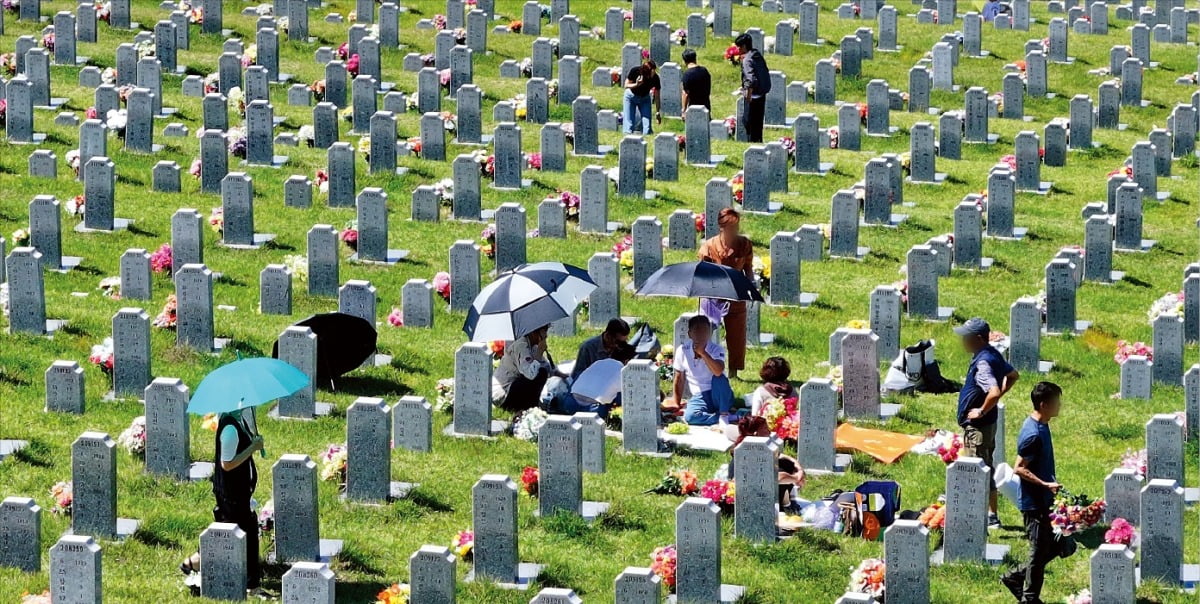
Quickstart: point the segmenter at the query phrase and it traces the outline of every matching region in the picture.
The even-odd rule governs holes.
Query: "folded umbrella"
[[[575,309],[596,287],[585,270],[553,261],[520,266],[515,270],[502,276],[481,291],[470,308],[463,329],[471,341],[482,342],[497,340],[511,341],[528,334],[559,319],[569,316]]]
[[[763,301],[762,295],[752,281],[742,272],[726,266],[704,261],[679,263],[664,266],[650,276],[636,294],[647,296],[664,296],[710,298],[734,301]]]
[[[309,378],[302,371],[283,361],[269,358],[251,358],[236,361],[223,366],[208,374],[196,389],[191,398],[187,410],[191,414],[198,415],[227,413],[259,406],[295,393],[309,384]]]
[[[377,341],[377,333],[373,324],[363,318],[343,313],[327,313],[314,315],[295,324],[294,326],[309,327],[317,337],[317,382],[324,383],[360,367],[376,351]],[[278,357],[278,348],[276,344],[271,356]]]

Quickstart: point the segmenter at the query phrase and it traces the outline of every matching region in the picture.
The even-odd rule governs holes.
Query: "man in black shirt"
[[[752,47],[752,38],[747,34],[741,34],[734,41],[742,56],[742,84],[744,104],[743,118],[743,126],[749,142],[762,143],[762,133],[765,114],[765,97],[771,88],[769,71],[761,51]]]
[[[642,65],[632,68],[626,77],[623,101],[623,128],[625,134],[639,133],[651,134],[653,130],[651,119],[651,104],[655,104],[656,116],[661,124],[661,115],[658,111],[660,102],[659,93],[661,86],[655,63],[647,59]]]
[[[695,51],[689,48],[683,52],[682,57],[686,68],[682,76],[682,104],[685,111],[689,106],[696,105],[705,107],[711,113],[711,104],[710,100],[711,88],[711,76],[707,69],[697,64],[697,55]]]

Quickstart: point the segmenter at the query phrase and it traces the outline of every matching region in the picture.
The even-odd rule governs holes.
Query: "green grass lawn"
[[[98,369],[87,366],[88,411],[83,417],[43,413],[43,372],[57,358],[86,364],[90,347],[110,335],[112,314],[128,303],[105,298],[95,289],[100,279],[118,274],[118,257],[128,248],[154,249],[170,239],[170,215],[182,206],[205,213],[220,204],[219,196],[199,194],[199,182],[184,173],[183,195],[152,192],[150,170],[158,160],[175,160],[185,171],[199,151],[196,138],[163,138],[161,120],[154,125],[162,153],[135,156],[108,140],[118,173],[116,216],[136,218],[135,228],[113,234],[76,234],[64,215],[64,254],[85,257],[82,267],[68,274],[47,273],[48,315],[71,322],[52,339],[6,336],[0,352],[0,437],[32,440],[31,448],[0,465],[0,496],[32,496],[48,511],[50,485],[70,478],[70,443],[86,429],[118,434],[142,409],[137,402],[101,402],[108,381]],[[1103,480],[1127,449],[1143,447],[1143,425],[1152,414],[1183,409],[1181,387],[1156,387],[1152,401],[1114,401],[1119,373],[1111,355],[1116,339],[1151,340],[1146,310],[1162,293],[1180,290],[1183,267],[1196,258],[1196,160],[1175,162],[1175,177],[1158,181],[1172,198],[1145,206],[1145,233],[1159,243],[1149,254],[1119,254],[1114,265],[1128,277],[1114,286],[1083,285],[1079,293],[1079,317],[1094,322],[1085,336],[1044,338],[1043,357],[1058,363],[1050,378],[1066,389],[1064,415],[1055,425],[1059,479],[1074,491],[1101,494]],[[873,252],[863,263],[833,260],[803,265],[803,289],[821,295],[812,308],[763,308],[763,331],[778,334],[774,347],[750,351],[747,365],[754,368],[768,355],[786,355],[798,380],[825,375],[828,334],[851,319],[867,319],[869,291],[897,279],[908,247],[952,230],[952,210],[965,195],[986,189],[987,169],[1011,150],[1014,134],[1068,113],[1069,98],[1078,93],[1093,95],[1104,78],[1086,73],[1107,63],[1110,46],[1130,43],[1125,21],[1113,21],[1108,36],[1071,35],[1072,66],[1050,65],[1051,99],[1026,99],[1025,110],[1035,123],[992,119],[997,145],[964,145],[962,161],[938,161],[951,180],[943,187],[907,186],[910,219],[897,229],[864,229],[859,237]],[[423,544],[446,544],[471,522],[470,486],[484,473],[518,474],[523,466],[536,464],[536,445],[507,438],[491,442],[440,437],[449,416],[438,414],[433,454],[393,453],[393,478],[422,483],[412,497],[383,508],[344,505],[332,483],[320,484],[322,537],[346,540],[336,567],[339,601],[364,602],[392,582],[408,580],[407,558]],[[1023,242],[985,241],[984,251],[997,265],[987,273],[956,272],[941,281],[941,304],[956,307],[956,321],[979,314],[1006,332],[1009,303],[1042,290],[1043,268],[1062,245],[1083,243],[1082,206],[1105,198],[1105,175],[1195,90],[1174,80],[1196,68],[1195,46],[1152,45],[1159,68],[1145,72],[1146,108],[1121,108],[1126,131],[1096,130],[1097,150],[1069,153],[1068,166],[1041,171],[1055,185],[1049,196],[1017,195],[1016,222],[1031,232]],[[682,453],[671,460],[627,456],[611,441],[607,474],[584,480],[587,499],[613,502],[612,513],[593,526],[565,518],[536,519],[531,500],[521,504],[521,559],[547,565],[539,585],[571,587],[590,603],[612,599],[612,580],[627,566],[647,566],[653,548],[673,542],[675,498],[643,494],[668,468],[687,466],[707,476],[727,459],[722,454]],[[291,174],[311,175],[326,165],[324,150],[276,147],[291,160],[280,170],[253,168],[257,231],[279,234],[272,248],[251,252],[218,247],[216,233],[206,232],[205,263],[225,276],[215,287],[215,302],[237,310],[216,310],[217,335],[234,341],[219,357],[174,348],[174,333],[154,330],[154,375],[179,377],[192,388],[212,369],[236,357],[269,354],[274,339],[291,321],[336,308],[336,300],[310,297],[298,281],[294,287],[294,317],[262,316],[257,311],[258,273],[265,265],[305,250],[305,233],[315,222],[340,226],[355,217],[352,209],[328,209],[319,194],[311,210],[284,209],[281,184]],[[178,484],[144,475],[141,461],[121,453],[118,465],[119,515],[143,520],[140,532],[126,543],[103,543],[105,600],[112,602],[170,601],[185,597],[176,566],[211,520],[210,484]],[[381,327],[380,349],[394,357],[391,366],[358,371],[319,398],[337,404],[335,415],[307,423],[259,421],[271,457],[260,465],[259,501],[269,498],[271,459],[286,453],[319,454],[327,444],[344,441],[344,409],[358,396],[434,395],[434,383],[452,374],[453,351],[462,343],[462,314],[438,313],[433,331]],[[811,532],[765,548],[734,539],[731,526],[723,550],[723,580],[747,586],[749,602],[831,602],[843,592],[851,569],[864,557],[882,556],[882,544]],[[478,239],[481,224],[407,222],[412,188],[450,176],[450,164],[401,157],[407,176],[369,175],[360,154],[357,187],[380,186],[389,194],[391,247],[412,250],[406,261],[389,268],[343,263],[341,279],[369,279],[380,291],[380,320],[396,305],[402,284],[447,269],[447,248],[458,239]],[[829,221],[830,197],[860,179],[865,161],[883,152],[907,152],[909,126],[935,117],[898,111],[890,119],[901,131],[889,139],[863,137],[863,152],[825,151],[822,158],[837,165],[827,178],[791,175],[783,212],[751,217],[743,223],[761,254],[774,232]],[[944,466],[936,457],[909,456],[887,467],[860,456],[847,476],[811,479],[803,494],[813,498],[872,479],[894,479],[903,485],[905,508],[921,509],[944,491]],[[628,225],[640,214],[665,218],[675,209],[703,210],[705,181],[738,172],[743,144],[715,141],[713,152],[731,158],[714,170],[681,166],[680,181],[647,183],[662,194],[654,201],[612,198],[611,217]],[[83,192],[61,162],[57,181],[28,179],[25,161],[36,146],[9,146],[0,155],[0,234],[27,227],[27,203],[39,193],[65,200]],[[907,71],[951,27],[916,25],[909,2],[899,2],[901,52],[876,54],[859,80],[838,80],[839,99],[862,102],[870,77],[907,90]],[[1004,64],[1023,58],[1024,41],[1045,36],[1048,14],[1037,4],[1032,32],[983,30],[989,58],[960,60],[956,83],[999,91]],[[931,570],[934,602],[1011,603],[998,584],[998,569],[956,564]],[[485,91],[485,133],[491,129],[491,104],[524,92],[525,80],[495,78],[501,61],[529,56],[531,37],[489,33],[490,54],[476,57],[476,83]],[[342,43],[347,26],[324,23],[325,11],[350,12],[354,3],[338,0],[309,19],[318,44],[281,43],[281,69],[305,83],[324,77],[313,50]],[[416,75],[400,68],[404,52],[432,52],[433,36],[414,23],[443,10],[439,2],[419,0],[402,17],[402,49],[384,51],[384,78],[415,95]],[[526,206],[533,225],[537,202],[554,189],[579,190],[579,170],[596,160],[569,158],[565,173],[529,173],[535,186],[518,193],[483,190],[485,208],[516,200]],[[885,428],[914,435],[931,428],[953,428],[953,395],[913,397]],[[594,252],[608,250],[617,238],[572,233],[567,240],[530,239],[529,260],[559,260],[583,266]],[[721,59],[729,40],[711,39],[699,55],[714,73],[714,119],[732,114],[738,70]],[[959,380],[968,359],[956,346],[948,324],[904,321],[902,341],[937,338],[944,373]],[[589,75],[596,66],[619,64],[620,44],[584,38],[583,90],[607,108],[620,110],[620,88],[594,90]],[[1088,585],[1088,549],[1051,565],[1044,599],[1052,603]],[[669,335],[673,320],[695,302],[675,299],[635,299],[625,294],[624,309]],[[191,48],[178,59],[193,75],[214,72],[223,39],[192,31]],[[791,80],[812,80],[814,63],[836,50],[797,44],[794,57],[766,57]],[[53,90],[79,115],[92,104],[92,90],[77,86],[77,68],[52,67]],[[180,107],[174,119],[197,131],[201,117],[199,100],[181,96],[178,76],[164,76],[164,106]],[[48,572],[27,575],[0,569],[0,602],[48,588]],[[53,125],[53,112],[38,110],[36,125],[60,159],[77,144],[77,130]],[[113,67],[115,47],[132,36],[100,26],[100,42],[78,47],[96,65]],[[459,584],[460,601],[525,602],[532,594],[509,592],[481,583]],[[287,132],[311,122],[310,109],[286,105],[286,87],[275,86],[271,98]],[[866,22],[836,20],[833,0],[822,1],[821,36],[834,43]],[[1024,555],[1019,513],[1006,502],[1000,511],[1006,527],[991,536]],[[1026,376],[1010,397],[1007,430],[1013,442],[1035,376]],[[773,33],[777,16],[738,6],[734,29],[756,26]],[[606,1],[577,0],[572,5],[586,29],[602,25]],[[653,18],[681,28],[691,10],[679,2],[655,2]],[[243,3],[226,3],[225,25],[252,42],[254,18],[239,15]],[[1138,589],[1144,602],[1195,602],[1193,597],[1149,584]],[[199,460],[212,457],[212,434],[192,422],[192,455]],[[68,526],[68,518],[44,513],[42,546],[48,548]],[[166,15],[154,0],[135,1],[133,20],[150,25]],[[1195,509],[1186,514],[1186,561],[1200,562]],[[42,28],[8,16],[3,48]],[[789,105],[787,113],[815,112],[826,126],[837,123],[834,106]],[[550,342],[556,357],[569,358],[588,330]],[[147,311],[156,315],[173,286],[157,275]],[[962,95],[934,91],[933,106],[961,109]],[[418,114],[399,115],[400,137],[418,135]],[[521,1],[498,0],[497,13],[519,20]],[[1197,486],[1197,447],[1188,444],[1188,486]],[[537,151],[537,126],[523,127],[525,151]],[[550,119],[569,123],[571,107],[553,104]],[[666,263],[690,259],[689,253],[667,251]],[[276,587],[284,568],[271,568],[267,585]],[[648,45],[648,32],[633,32],[625,38]],[[617,133],[604,132],[603,144],[617,144]],[[768,129],[768,141],[791,133]],[[739,394],[755,384],[734,382]],[[660,129],[683,131],[677,120]],[[1187,363],[1200,360],[1189,345]]]

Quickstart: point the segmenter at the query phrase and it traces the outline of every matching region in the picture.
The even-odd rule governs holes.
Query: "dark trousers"
[[[1037,512],[1023,512],[1025,528],[1030,547],[1026,563],[1010,572],[1006,579],[1015,582],[1023,577],[1024,590],[1022,603],[1027,604],[1041,604],[1040,595],[1044,581],[1045,568],[1050,561],[1057,557],[1059,551],[1048,512],[1040,511]]]
[[[534,379],[530,379],[520,376],[511,384],[501,408],[512,413],[518,413],[539,405],[541,394],[549,376],[548,370],[542,367]]]
[[[755,98],[754,96],[745,103],[744,124],[744,129],[746,133],[748,142],[759,143],[763,142],[763,127],[765,116],[765,95]]]
[[[246,539],[247,583],[247,589],[253,590],[260,586],[261,568],[259,556],[259,527],[257,518],[250,505],[248,500],[243,503],[218,500],[217,506],[214,510],[214,517],[217,522],[231,523],[235,524],[244,531]]]

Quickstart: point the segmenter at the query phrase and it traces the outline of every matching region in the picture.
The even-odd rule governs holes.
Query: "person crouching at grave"
[[[779,508],[781,512],[792,514],[800,514],[799,504],[791,498],[793,487],[797,489],[803,488],[805,480],[805,472],[794,458],[786,455],[779,455],[777,463]],[[730,461],[728,465],[728,480],[734,480],[734,451],[746,437],[771,437],[771,431],[765,418],[758,416],[745,416],[739,420],[736,426],[738,434],[730,451]]]
[[[263,448],[263,438],[251,430],[244,417],[245,412],[253,413],[253,408],[239,412],[223,413],[219,416],[215,448],[213,491],[216,501],[214,517],[217,522],[234,523],[245,532],[247,585],[249,592],[260,592],[259,527],[257,517],[250,504],[257,485],[257,469],[252,455]]]
[[[551,403],[551,409],[553,413],[572,415],[576,413],[595,413],[606,420],[613,406],[619,405],[622,382],[620,375],[623,367],[636,356],[636,350],[631,344],[618,341],[612,351],[603,359],[590,363],[587,369],[575,377],[569,390],[556,394]]]
[[[1033,409],[1021,428],[1017,441],[1018,458],[1013,472],[1020,478],[1019,506],[1022,512],[1030,550],[1026,564],[1003,576],[1001,580],[1020,604],[1042,604],[1040,595],[1043,584],[1045,568],[1049,562],[1060,555],[1070,555],[1070,546],[1057,540],[1053,531],[1050,515],[1055,495],[1062,487],[1056,480],[1055,457],[1049,422],[1060,415],[1062,390],[1057,384],[1041,381],[1032,388],[1031,397]]]
[[[673,393],[675,407],[684,407],[684,421],[689,424],[703,426],[729,422],[733,399],[733,393],[728,379],[725,375],[725,350],[711,339],[712,326],[708,318],[702,315],[697,315],[688,320],[688,340],[674,354],[674,370]],[[684,396],[685,387],[690,389],[691,395],[684,406]]]
[[[777,399],[798,398],[797,392],[789,380],[790,376],[790,366],[787,360],[782,357],[770,357],[764,361],[759,373],[762,383],[751,395],[749,401],[752,415],[761,415],[768,402]]]
[[[492,392],[493,402],[501,408],[514,414],[519,413],[539,405],[543,388],[551,375],[558,375],[549,356],[547,340],[549,325],[540,328],[506,345],[501,360],[493,375]]]
[[[964,349],[973,355],[959,397],[957,412],[957,422],[964,430],[962,455],[981,458],[989,468],[988,483],[990,487],[988,529],[1001,527],[997,512],[998,493],[993,477],[993,454],[995,450],[998,414],[997,406],[1002,396],[1010,390],[1019,378],[1019,374],[989,342],[990,327],[986,321],[976,317],[955,328],[954,332],[961,337]]]
[[[740,214],[732,208],[723,208],[718,214],[719,234],[704,241],[698,252],[699,260],[719,264],[742,272],[753,282],[753,263],[754,253],[752,241],[740,234]],[[721,307],[729,306],[723,318],[713,317],[714,322],[720,320],[725,326],[725,338],[728,349],[728,375],[733,379],[744,368],[746,345],[747,316],[746,303],[739,301],[720,302]]]

